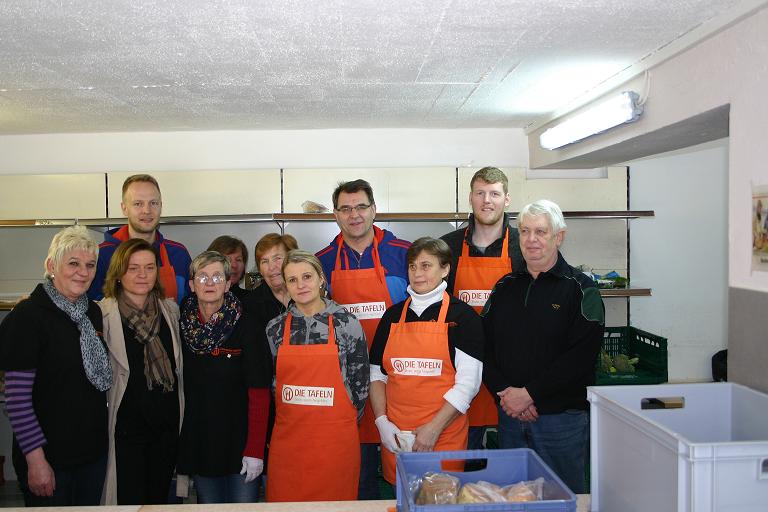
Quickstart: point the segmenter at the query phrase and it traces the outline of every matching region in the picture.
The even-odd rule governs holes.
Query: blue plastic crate
[[[505,450],[477,450],[434,452],[404,453],[397,455],[396,491],[397,495],[397,508],[399,512],[443,512],[518,511],[553,512],[576,512],[576,497],[570,490],[541,459],[535,452],[529,449],[507,449]],[[540,477],[544,477],[543,500],[531,502],[513,503],[491,503],[444,505],[415,505],[415,499],[408,487],[408,478],[419,477],[428,471],[448,473],[458,478],[462,484],[483,480],[502,486],[510,485],[521,481],[534,480]],[[487,459],[487,466],[483,470],[468,472],[450,472],[441,470],[441,460],[463,460]]]

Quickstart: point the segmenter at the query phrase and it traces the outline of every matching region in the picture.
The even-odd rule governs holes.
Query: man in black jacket
[[[585,387],[594,383],[595,362],[602,341],[604,326],[604,306],[597,287],[588,277],[568,264],[558,250],[565,236],[565,223],[560,208],[549,200],[540,200],[524,207],[518,217],[519,244],[527,267],[515,270],[499,281],[487,301],[484,322],[486,341],[483,381],[499,401],[499,441],[502,448],[528,447],[534,449],[542,458],[575,493],[585,493],[585,471],[589,431],[589,415]]]

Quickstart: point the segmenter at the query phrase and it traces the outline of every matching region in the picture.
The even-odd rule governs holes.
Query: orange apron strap
[[[289,345],[291,344],[290,336],[291,332],[292,313],[288,312],[286,318],[284,326],[283,341],[284,344]],[[329,313],[328,317],[329,323],[328,344],[335,344],[335,330],[333,322],[333,315]]]
[[[508,225],[504,230],[502,234],[502,248],[500,256],[502,258],[509,256],[509,235],[508,230],[510,229]],[[468,228],[465,229],[465,234],[462,246],[462,252],[461,257],[469,257],[469,241],[467,240],[468,232]]]
[[[504,258],[505,257],[509,257],[509,235],[508,230],[511,228],[507,227],[504,231],[502,235],[503,237],[502,249],[500,257]]]
[[[374,267],[381,283],[386,287],[386,281],[384,268],[381,263],[378,251],[378,241],[374,235],[372,254],[372,258]],[[334,271],[338,271],[341,270],[341,255],[343,247],[343,237],[341,233],[335,239],[338,248],[334,267]],[[346,269],[350,271],[348,258],[345,254],[345,259]]]
[[[175,270],[170,261],[165,245],[161,243],[159,250],[161,262],[158,277],[164,289],[166,298],[169,298],[178,301],[178,296],[179,296]]]
[[[406,314],[409,308],[409,306],[411,302],[411,297],[409,296],[406,300],[403,307],[400,317],[399,322],[400,324],[405,323]]]

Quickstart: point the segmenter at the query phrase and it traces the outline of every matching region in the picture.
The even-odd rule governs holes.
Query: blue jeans
[[[196,475],[192,476],[196,490],[198,504],[229,503],[249,503],[258,502],[261,485],[261,475],[249,483],[245,483],[245,475],[234,474],[218,477],[207,477]]]
[[[582,410],[570,410],[556,414],[542,414],[535,422],[523,422],[509,416],[499,406],[499,440],[500,448],[532,448],[573,492],[578,494],[586,492],[585,473],[589,435],[589,412]]]
[[[476,427],[470,426],[468,432],[468,438],[467,449],[470,450],[484,449],[483,440],[487,427],[485,426],[480,426]]]
[[[380,498],[378,475],[378,471],[380,458],[378,449],[380,445],[369,443],[361,443],[361,462],[358,492],[358,500],[376,500]]]

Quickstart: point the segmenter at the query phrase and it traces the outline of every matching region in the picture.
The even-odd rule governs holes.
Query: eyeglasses
[[[215,285],[224,283],[226,281],[226,277],[221,274],[217,273],[210,276],[203,274],[199,274],[194,277],[194,280],[198,283],[202,285],[211,284]]]
[[[373,204],[360,204],[355,206],[343,206],[339,208],[336,208],[336,211],[340,212],[341,214],[348,215],[354,211],[360,213],[367,211]]]

